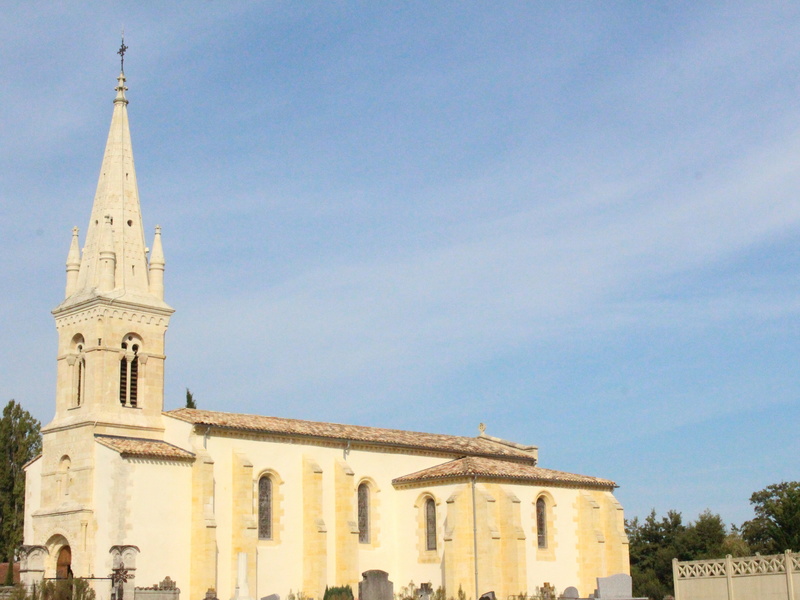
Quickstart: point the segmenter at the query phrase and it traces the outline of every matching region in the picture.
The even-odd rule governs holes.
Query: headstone
[[[630,575],[624,574],[618,574],[610,576],[597,578],[597,589],[596,598],[603,600],[628,600],[632,598],[632,580]]]
[[[250,595],[249,584],[247,578],[247,553],[242,552],[238,553],[237,572],[237,582],[234,595],[233,600],[253,600]]]
[[[579,599],[580,597],[578,590],[573,586],[568,586],[564,591],[562,595],[562,599],[568,600]]]
[[[394,596],[393,591],[393,583],[389,581],[387,572],[379,570],[368,570],[361,574],[363,578],[359,585],[359,600],[393,600]]]
[[[206,593],[205,595],[205,599],[203,600],[218,600],[216,593],[216,590],[213,588],[209,588]]]
[[[280,595],[276,594],[271,594],[267,596],[261,598],[261,600],[280,600]]]
[[[432,585],[431,583],[422,583],[420,587],[417,592],[417,596],[418,600],[430,600],[433,594]]]
[[[494,591],[490,591],[481,595],[479,600],[496,600],[496,596]]]

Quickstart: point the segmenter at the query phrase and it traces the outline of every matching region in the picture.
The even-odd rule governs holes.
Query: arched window
[[[547,511],[546,502],[543,497],[539,497],[536,502],[536,516],[537,540],[538,548],[547,548]]]
[[[85,344],[83,336],[80,334],[73,336],[71,354],[67,359],[70,366],[71,364],[72,383],[71,407],[78,407],[82,404],[85,394],[86,368],[86,363],[84,350]]]
[[[259,479],[258,486],[258,539],[269,540],[273,538],[272,525],[273,501],[273,489],[272,480],[268,475],[264,475]]]
[[[139,360],[138,353],[141,346],[136,341],[134,337],[129,335],[121,345],[123,351],[123,355],[120,362],[120,376],[119,399],[122,406],[136,407],[138,403],[139,365]]]
[[[75,406],[80,406],[82,402],[85,383],[85,358],[82,352],[82,346],[78,345],[78,349],[80,353],[76,363],[76,374],[75,397]]]
[[[425,503],[425,521],[426,543],[426,550],[433,551],[437,550],[436,521],[436,507],[435,502],[432,498],[428,498]]]
[[[358,518],[359,542],[367,544],[370,543],[370,491],[367,483],[361,483],[358,487],[357,495],[358,507]]]

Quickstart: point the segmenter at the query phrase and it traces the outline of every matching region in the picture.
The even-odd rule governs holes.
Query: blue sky
[[[64,266],[72,226],[86,227],[112,109],[120,29],[125,26],[129,110],[145,228],[164,227],[167,301],[177,309],[167,336],[166,408],[180,407],[188,385],[203,408],[469,435],[484,421],[491,435],[539,445],[542,466],[615,479],[628,517],[676,509],[692,520],[706,507],[737,524],[750,517],[749,495],[773,482],[798,479],[800,256],[800,6],[789,3],[521,3],[236,3],[4,3],[0,32],[0,225],[5,257],[0,263],[0,400],[16,399],[45,423],[53,414],[56,337],[50,310],[63,298]]]

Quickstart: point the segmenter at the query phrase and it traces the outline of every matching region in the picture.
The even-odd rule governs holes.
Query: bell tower
[[[82,251],[78,228],[73,228],[66,264],[65,299],[53,310],[58,336],[55,416],[43,429],[42,455],[28,470],[25,537],[28,548],[44,557],[43,574],[51,578],[64,569],[84,578],[109,568],[109,546],[126,543],[124,502],[129,474],[118,460],[111,471],[96,460],[99,452],[109,452],[97,440],[120,439],[137,440],[139,444],[163,439],[165,335],[173,309],[164,302],[164,257],[160,227],[156,227],[151,249],[146,248],[128,118],[125,75],[122,69],[117,79],[111,122]],[[124,41],[119,54],[124,57]]]
[[[128,120],[125,75],[120,73],[117,82],[112,119],[83,250],[79,252],[79,231],[74,227],[66,265],[66,298],[53,312],[59,337],[55,418],[44,430],[61,429],[91,422],[97,433],[143,437],[159,437],[162,430],[161,413],[163,409],[164,339],[172,309],[163,300],[164,289],[163,278],[165,262],[162,248],[160,227],[156,227],[151,253],[145,245],[139,197]]]

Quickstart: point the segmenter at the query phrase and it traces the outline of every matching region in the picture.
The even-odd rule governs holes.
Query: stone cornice
[[[137,313],[144,313],[166,317],[171,316],[175,311],[174,309],[165,304],[159,306],[142,302],[138,302],[127,300],[123,298],[115,298],[106,296],[94,295],[84,300],[80,300],[74,303],[65,306],[63,303],[51,311],[54,316],[57,320],[77,313],[86,311],[93,308],[103,308],[125,310]]]

